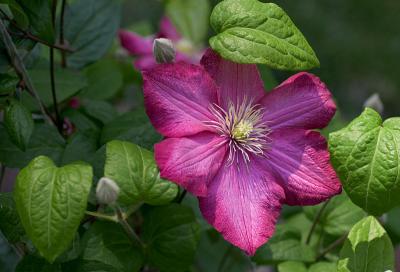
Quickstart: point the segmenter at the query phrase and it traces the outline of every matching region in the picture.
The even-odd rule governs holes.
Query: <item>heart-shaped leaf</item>
[[[351,230],[346,240],[340,253],[340,259],[338,263],[338,272],[363,272],[386,271],[394,271],[394,253],[392,244],[389,237],[383,228],[375,218],[370,216],[356,223]]]
[[[43,156],[39,156],[33,160],[18,174],[14,192],[14,197],[18,213],[27,234],[35,246],[39,251],[48,261],[53,262],[63,251],[67,249],[74,237],[76,231],[85,212],[89,193],[92,181],[92,166],[82,163],[73,163],[60,168],[56,167],[52,160]]]
[[[104,175],[117,183],[121,189],[119,197],[119,202],[126,204],[134,204],[140,202],[156,205],[166,204],[175,198],[179,189],[176,184],[160,178],[160,174],[151,152],[131,143],[122,141],[112,141],[107,144],[106,151],[106,159]]]
[[[314,52],[302,34],[294,24],[289,17],[280,7],[273,3],[263,3],[257,0],[225,0],[218,4],[214,9],[211,16],[211,25],[218,34],[211,38],[210,43],[211,47],[223,57],[239,63],[254,63],[265,64],[273,68],[287,70],[301,70],[310,69],[319,66],[319,62]]]
[[[368,212],[374,215],[379,215],[400,204],[400,157],[400,118],[391,118],[383,122],[379,114],[374,110],[367,108],[360,116],[355,119],[346,127],[329,135],[329,146],[332,163],[339,175],[340,179],[347,194],[353,202]]]

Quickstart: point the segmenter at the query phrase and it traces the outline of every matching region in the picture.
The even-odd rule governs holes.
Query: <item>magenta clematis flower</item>
[[[177,50],[176,59],[178,61],[183,61],[191,63],[198,64],[201,58],[202,52],[196,49],[191,42],[183,38],[178,32],[171,22],[167,17],[163,17],[160,23],[160,28],[159,33],[154,36],[147,37],[143,37],[135,33],[124,30],[119,30],[119,37],[121,45],[132,55],[137,57],[134,63],[135,68],[139,70],[143,70],[152,68],[157,65],[152,53],[153,44],[154,38],[166,38],[171,40]]]
[[[262,81],[255,65],[237,64],[223,59],[209,48],[201,61],[201,66],[182,63],[160,65],[151,70],[143,72],[145,104],[148,115],[155,128],[167,138],[155,145],[155,158],[162,176],[180,185],[198,197],[201,211],[206,220],[218,230],[226,240],[244,250],[247,254],[251,255],[272,236],[282,204],[295,205],[315,205],[341,192],[341,185],[330,163],[325,139],[315,129],[325,127],[334,115],[336,108],[328,89],[316,76],[306,73],[296,74],[267,94],[264,90]]]

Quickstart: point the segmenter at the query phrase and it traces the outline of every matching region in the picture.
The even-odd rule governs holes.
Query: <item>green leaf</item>
[[[154,128],[151,124],[142,106],[134,111],[122,115],[117,117],[113,120],[105,125],[102,131],[100,142],[103,144],[115,139],[122,140],[131,141],[145,148],[152,150],[154,144],[162,140],[162,136],[156,132]]]
[[[85,234],[83,238],[84,250],[82,258],[83,260],[88,261],[100,262],[113,267],[118,271],[124,271],[128,272],[139,271],[144,261],[144,257],[141,249],[134,246],[123,230],[120,225],[110,222],[95,222]]]
[[[76,51],[68,56],[67,63],[69,67],[76,68],[81,68],[101,58],[110,48],[119,28],[121,12],[121,1],[115,0],[77,0],[67,7],[65,14],[65,36],[71,47]]]
[[[106,151],[106,161],[104,171],[105,176],[115,181],[121,189],[119,197],[119,202],[126,204],[133,204],[141,202],[147,203],[153,205],[160,205],[165,204],[173,200],[177,196],[178,188],[176,184],[160,178],[160,174],[156,164],[152,153],[132,143],[121,141],[112,141],[107,144]]]
[[[354,204],[350,200],[344,192],[342,194],[333,198],[329,202],[321,215],[319,220],[318,227],[322,228],[324,233],[325,232],[332,235],[338,236],[342,235],[346,233],[350,230],[352,226],[360,220],[366,215],[364,211]],[[312,221],[315,219],[323,204],[320,205],[304,207],[304,211],[308,218]]]
[[[147,249],[147,253],[149,264],[156,267],[161,271],[185,271],[193,262],[200,234],[200,227],[196,220],[194,213],[190,208],[176,204],[158,207],[151,207],[144,215],[144,220],[142,237]]]
[[[312,248],[301,241],[301,234],[298,230],[289,227],[285,225],[277,225],[275,233],[271,239],[257,251],[255,255],[252,259],[258,264],[269,264],[278,263],[284,261],[290,261],[313,262],[315,259],[315,253]]]
[[[29,20],[30,26],[32,29],[32,34],[52,44],[54,40],[55,35],[52,24],[51,7],[51,1],[47,0],[28,0],[30,1],[22,0],[17,0],[17,1],[24,11],[27,16]]]
[[[338,174],[346,192],[353,202],[368,212],[374,215],[379,215],[400,204],[400,199],[398,196],[400,193],[400,119],[398,117],[387,119],[384,123],[378,113],[371,109],[367,108],[360,116],[355,119],[346,127],[329,135],[329,148],[331,155],[331,160]]]
[[[84,88],[80,94],[81,97],[92,99],[99,99],[97,100],[113,98],[122,86],[123,82],[123,77],[116,62],[112,60],[104,59],[106,60],[101,60],[89,66],[85,69],[85,73],[88,81],[88,86]]]
[[[337,267],[336,263],[322,262],[317,262],[319,263],[312,264],[309,268],[308,272],[337,272]]]
[[[57,263],[53,264],[48,263],[45,259],[41,258],[31,255],[26,255],[18,264],[15,270],[15,272],[62,272],[60,264]]]
[[[216,230],[210,229],[210,230],[201,232],[201,236],[196,255],[195,263],[196,271],[202,271],[206,272],[210,271],[229,272],[236,272],[251,271],[252,265],[248,257],[238,248],[226,242]]]
[[[394,271],[394,253],[392,244],[388,236],[385,231],[379,223],[374,217],[369,216],[353,226],[346,240],[340,253],[340,258],[338,264],[338,272],[359,272]]]
[[[61,165],[63,165],[77,161],[84,161],[90,163],[93,157],[97,150],[97,144],[98,136],[96,132],[86,131],[84,132],[79,132],[75,133],[72,137],[68,139],[68,142],[63,153]]]
[[[66,263],[62,265],[63,272],[67,272],[71,271],[76,272],[120,272],[120,270],[102,262],[92,261],[86,261],[78,259],[74,261]]]
[[[15,1],[17,0],[0,0],[0,4],[7,4],[11,11],[13,16],[13,21],[14,19],[17,24],[17,25],[23,29],[26,29],[29,25],[29,20],[27,16],[20,5]]]
[[[0,95],[4,95],[9,94],[15,91],[16,89],[17,83],[18,85],[19,80],[16,76],[8,74],[2,74],[0,78]]]
[[[62,102],[74,95],[84,87],[87,85],[86,78],[79,72],[66,69],[62,70],[58,68],[55,72],[55,83],[57,98],[58,103]],[[52,106],[53,102],[51,86],[50,79],[50,73],[48,69],[36,69],[34,70],[30,70],[29,73],[32,79],[34,85],[42,101],[46,107]],[[27,93],[23,93],[22,98],[22,102],[26,105],[32,110],[38,110],[37,102]]]
[[[313,68],[319,66],[319,62],[314,52],[302,34],[293,23],[289,17],[280,7],[273,3],[263,3],[256,0],[225,0],[217,5],[214,9],[211,16],[211,24],[217,35],[210,39],[210,45],[215,50],[223,57],[239,63],[254,63],[265,64],[273,68],[285,70],[304,70]]]
[[[58,256],[66,250],[74,238],[75,234],[86,209],[87,202],[92,180],[92,170],[91,166],[83,163],[75,163],[59,168],[55,166],[52,160],[44,156],[39,156],[30,162],[28,166],[21,170],[17,177],[14,193],[14,197],[17,209],[24,227],[29,237],[35,246],[39,251],[49,262],[53,262]]]
[[[177,27],[179,33],[180,33],[187,39],[197,44],[202,43],[207,34],[208,28],[208,22],[209,18],[210,8],[208,0],[168,0],[166,6],[166,11],[168,18],[170,18],[175,26]]]
[[[11,193],[0,193],[0,230],[11,244],[21,240],[21,238],[25,233],[20,221],[18,214],[16,210],[14,201],[12,197]]]
[[[76,130],[81,131],[90,131],[98,133],[100,133],[100,129],[99,125],[101,125],[93,119],[82,111],[80,110],[69,108],[62,113],[63,117],[67,118],[73,125]]]
[[[25,151],[30,139],[34,129],[34,123],[31,114],[27,108],[23,104],[16,100],[13,99],[9,101],[8,105],[5,110],[4,115],[4,123],[7,130],[13,143],[17,145],[21,150]]]
[[[307,270],[306,266],[302,263],[300,262],[288,261],[286,262],[280,263],[278,266],[278,272],[307,272]]]
[[[118,114],[116,110],[112,104],[108,102],[99,100],[87,99],[88,100],[83,100],[83,108],[85,113],[92,118],[93,118],[105,124],[113,120],[117,117]]]
[[[3,125],[0,122],[0,162],[6,166],[12,168],[23,168],[34,158],[40,155],[48,156],[57,162],[61,161],[62,156],[65,145],[65,141],[54,126],[43,124],[36,125],[35,127],[28,146],[25,152],[20,150],[17,146],[14,145]]]

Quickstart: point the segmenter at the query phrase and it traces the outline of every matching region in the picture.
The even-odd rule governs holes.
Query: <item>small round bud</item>
[[[108,178],[104,177],[99,180],[99,181],[96,188],[96,197],[99,203],[104,204],[111,204],[115,202],[118,198],[118,197],[120,190],[119,186],[112,180]]]
[[[373,109],[379,113],[382,114],[384,110],[384,106],[380,98],[379,94],[375,93],[374,92],[364,103],[364,107],[368,107]]]
[[[175,59],[176,52],[175,51],[174,46],[171,40],[163,38],[159,38],[154,40],[153,45],[153,55],[157,63],[170,63],[174,61]]]

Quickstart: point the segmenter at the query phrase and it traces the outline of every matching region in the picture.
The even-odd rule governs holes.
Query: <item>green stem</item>
[[[140,247],[141,248],[144,246],[140,239],[132,228],[126,220],[122,211],[119,205],[115,203],[114,207],[116,211],[118,220],[121,225],[127,234],[133,244]]]
[[[46,111],[40,98],[31,80],[22,60],[19,55],[14,43],[13,42],[2,19],[0,17],[0,36],[6,49],[11,61],[11,63],[17,75],[18,75],[24,86],[37,102],[40,110],[46,121],[51,124],[55,124],[52,120],[49,115],[47,115]]]
[[[187,193],[187,190],[184,190],[177,200],[177,203],[181,203],[185,197]]]
[[[311,227],[306,240],[306,244],[309,244],[313,233],[324,211],[329,203],[330,200],[327,200],[320,209],[318,213],[314,219],[313,223]]]
[[[85,214],[95,217],[103,219],[114,222],[118,223],[119,222],[117,216],[115,215],[112,216],[96,212],[86,211]]]
[[[55,111],[56,121],[57,127],[59,132],[62,133],[62,131],[63,123],[59,112],[58,105],[57,95],[55,83],[55,77],[54,52],[54,48],[50,47],[50,79],[52,95],[54,111]],[[56,12],[57,4],[57,0],[53,0],[52,3],[52,23],[54,31],[55,31]]]
[[[318,255],[316,259],[318,260],[325,256],[326,254],[335,248],[343,243],[346,239],[348,235],[348,233],[345,233],[344,235],[332,243],[328,246]]]

